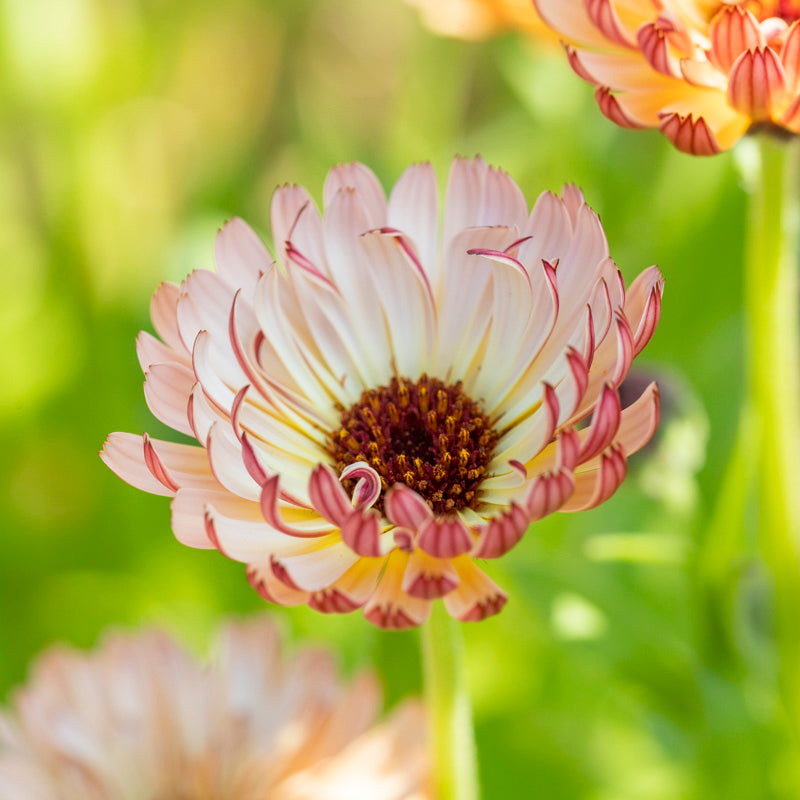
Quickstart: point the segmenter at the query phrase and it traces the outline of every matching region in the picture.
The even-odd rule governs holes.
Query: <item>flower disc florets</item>
[[[480,486],[498,440],[498,433],[492,428],[489,418],[464,392],[460,383],[451,386],[423,374],[417,382],[395,377],[387,386],[366,390],[355,404],[343,412],[340,427],[331,435],[331,450],[338,472],[358,460],[368,464],[380,475],[382,492],[373,507],[383,511],[383,492],[396,483],[402,483],[418,493],[437,515],[478,507]],[[345,481],[345,487],[352,491],[356,481]]]
[[[422,623],[437,598],[460,620],[480,620],[501,610],[507,596],[476,563],[506,554],[532,523],[557,510],[579,511],[608,500],[625,477],[627,457],[645,444],[657,426],[658,394],[654,384],[623,410],[616,389],[655,329],[661,308],[662,279],[655,266],[644,271],[627,289],[610,255],[600,221],[575,187],[541,195],[531,209],[511,177],[479,160],[457,159],[451,168],[440,226],[437,181],[431,165],[410,166],[387,198],[375,175],[359,163],[336,167],[325,182],[322,214],[304,189],[290,185],[277,190],[272,204],[272,231],[278,250],[276,262],[241,219],[225,225],[215,247],[219,272],[195,270],[180,287],[164,283],[153,297],[152,318],[162,341],[143,333],[137,343],[149,406],[164,423],[197,439],[200,448],[121,433],[111,435],[101,455],[115,472],[140,489],[172,496],[172,527],[179,540],[193,547],[212,548],[247,565],[248,580],[266,600],[340,613],[360,608],[371,623],[394,630]]]
[[[658,127],[679,150],[707,156],[729,148],[751,127],[800,134],[800,4],[795,0],[665,0],[655,3],[651,0],[533,0],[542,18],[565,39],[570,64],[579,76],[598,86],[595,96],[601,111],[615,123],[628,128]]]

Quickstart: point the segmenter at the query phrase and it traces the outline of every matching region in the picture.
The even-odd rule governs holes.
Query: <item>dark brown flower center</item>
[[[479,489],[498,440],[498,434],[479,405],[463,392],[461,384],[449,385],[424,375],[414,382],[404,378],[393,378],[388,385],[364,391],[357,403],[342,412],[340,427],[331,434],[331,453],[339,471],[355,461],[367,462],[380,475],[383,490],[374,507],[383,511],[383,492],[396,483],[403,483],[419,493],[437,515],[478,506]],[[345,488],[352,491],[356,481],[344,481]]]

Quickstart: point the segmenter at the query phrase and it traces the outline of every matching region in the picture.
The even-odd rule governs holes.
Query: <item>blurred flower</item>
[[[531,0],[405,0],[408,4],[419,9],[427,25],[436,32],[464,38],[478,38],[499,29],[517,27],[541,34],[546,33],[548,29],[542,23],[533,7]]]
[[[542,18],[566,39],[569,62],[579,76],[597,85],[596,98],[602,113],[619,125],[630,128],[658,127],[678,149],[691,154],[710,155],[729,148],[754,124],[800,133],[800,4],[795,0],[746,0],[742,2],[699,0],[630,0],[533,0]]]
[[[158,632],[110,636],[91,654],[56,646],[39,657],[29,682],[15,693],[11,711],[0,715],[0,799],[5,800],[197,800],[219,798],[233,800],[337,800],[352,798],[387,800],[424,800],[427,771],[424,722],[419,704],[406,702],[383,724],[371,728],[381,698],[374,678],[365,675],[342,687],[329,654],[308,650],[288,659],[281,657],[279,636],[267,618],[251,622],[227,625],[221,632],[217,660],[210,666],[202,665],[171,638]]]
[[[323,612],[347,612],[363,605],[368,620],[384,628],[404,628],[422,623],[434,598],[442,597],[449,612],[460,620],[478,620],[500,611],[507,597],[472,560],[500,557],[518,542],[530,523],[558,510],[588,509],[610,498],[626,474],[626,457],[647,442],[657,425],[658,394],[654,384],[622,412],[616,388],[655,329],[660,312],[662,281],[657,267],[646,269],[627,291],[610,255],[602,227],[576,187],[541,195],[530,214],[521,190],[506,174],[478,160],[456,159],[450,173],[440,242],[436,177],[430,165],[410,166],[387,199],[374,174],[358,163],[333,168],[324,187],[324,216],[301,186],[283,186],[272,199],[272,229],[281,262],[273,264],[264,246],[242,221],[234,219],[220,231],[215,249],[219,273],[198,269],[179,286],[163,283],[152,300],[152,319],[164,343],[143,332],[137,342],[148,404],[158,419],[201,442],[205,449],[121,433],[111,434],[101,454],[108,466],[131,485],[173,498],[172,527],[179,540],[193,547],[212,548],[248,565],[250,583],[268,600],[284,604],[306,603]],[[577,432],[575,425],[594,411],[592,424]]]

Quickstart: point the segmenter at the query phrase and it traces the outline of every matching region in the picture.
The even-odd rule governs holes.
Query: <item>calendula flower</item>
[[[405,0],[408,4],[418,8],[429,27],[436,32],[464,38],[479,38],[499,29],[518,27],[542,35],[547,31],[533,8],[531,0]]]
[[[520,188],[505,174],[479,160],[456,159],[450,174],[440,233],[436,177],[430,165],[411,166],[387,198],[373,173],[359,163],[336,167],[325,180],[323,216],[303,188],[288,185],[274,193],[271,225],[280,261],[274,263],[254,233],[237,218],[223,227],[216,242],[217,273],[198,269],[179,286],[164,283],[153,296],[152,319],[163,342],[143,332],[137,342],[149,407],[160,420],[201,442],[201,448],[122,433],[110,434],[101,456],[120,477],[145,491],[172,496],[172,526],[178,540],[246,563],[249,580],[265,599],[284,604],[306,603],[323,612],[347,612],[362,606],[367,619],[384,628],[405,628],[423,622],[433,599],[441,597],[453,617],[476,621],[500,611],[507,596],[474,562],[504,555],[533,522],[556,510],[589,509],[610,497],[625,477],[626,458],[650,438],[658,421],[655,385],[623,412],[616,388],[655,329],[660,310],[662,282],[656,267],[645,270],[626,292],[598,218],[573,186],[559,197],[545,192],[530,212]],[[590,413],[591,426],[575,428]]]
[[[429,796],[425,722],[420,704],[406,701],[382,724],[374,725],[381,697],[375,678],[366,674],[343,686],[329,653],[309,650],[285,659],[274,627],[267,619],[223,627],[215,662],[203,665],[166,634],[153,631],[109,636],[93,653],[54,646],[40,657],[27,684],[16,691],[9,710],[0,714],[0,800],[265,800],[345,800],[423,800]]]
[[[710,155],[729,148],[752,126],[770,126],[794,133],[800,132],[800,3],[795,0],[746,0],[742,2],[695,0],[534,0],[542,19],[566,39],[569,62],[578,75],[596,85],[596,99],[603,114],[619,125],[630,128],[658,127],[678,149],[691,154]]]

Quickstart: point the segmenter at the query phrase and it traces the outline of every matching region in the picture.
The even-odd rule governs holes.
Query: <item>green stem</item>
[[[459,622],[450,617],[441,603],[434,603],[430,619],[422,628],[422,648],[426,701],[428,706],[437,800],[479,800],[479,785],[471,706],[466,684],[463,641]]]
[[[798,548],[800,544],[800,347],[798,281],[798,193],[800,189],[800,139],[784,143],[766,135],[754,138],[752,171],[746,176],[750,198],[745,259],[745,281],[749,368],[748,400],[754,413],[757,448],[755,454],[759,546],[770,571],[773,582],[780,679],[789,720],[797,731],[800,726],[800,572]]]

